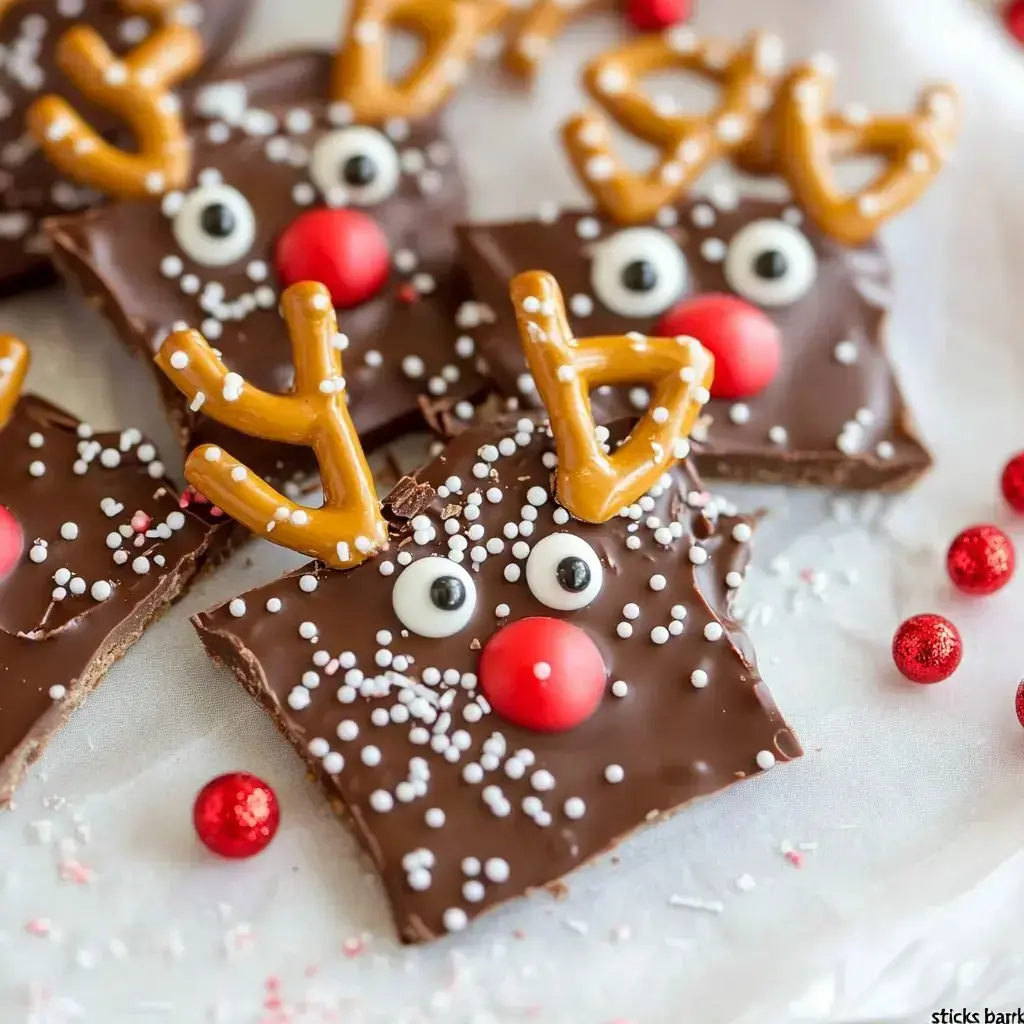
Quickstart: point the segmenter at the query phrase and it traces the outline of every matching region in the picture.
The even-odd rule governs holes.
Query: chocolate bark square
[[[0,434],[0,663],[0,809],[10,804],[17,784],[70,714],[141,634],[184,590],[199,571],[225,553],[232,525],[209,507],[194,502],[183,508],[173,484],[166,479],[154,448],[137,430],[96,434],[84,423],[40,397],[23,395]]]
[[[577,335],[660,334],[659,321],[677,302],[712,294],[737,297],[769,316],[781,334],[781,360],[773,379],[760,392],[737,401],[712,397],[691,437],[699,470],[706,476],[767,483],[810,484],[861,490],[897,490],[911,485],[930,465],[930,455],[918,437],[886,350],[886,326],[892,295],[889,262],[877,245],[849,248],[825,236],[791,204],[737,196],[731,188],[722,190],[663,210],[657,223],[625,229],[594,211],[566,211],[554,219],[467,225],[459,229],[463,260],[478,297],[494,315],[472,335],[502,391],[530,409],[540,404],[526,367],[507,296],[507,280],[526,269],[548,269],[557,276],[566,295],[570,326]],[[598,422],[608,422],[646,407],[645,389],[603,388],[591,397]],[[724,378],[728,354],[716,351],[716,382]]]
[[[380,873],[403,941],[413,944],[461,929],[480,912],[556,881],[644,825],[672,814],[684,805],[801,754],[799,743],[777,709],[757,669],[748,639],[729,614],[729,595],[742,580],[753,523],[702,490],[693,471],[679,466],[621,515],[599,526],[574,521],[549,491],[554,455],[547,429],[525,418],[463,433],[413,479],[403,481],[382,505],[392,527],[389,547],[346,573],[315,563],[193,618],[209,655],[230,668],[315,773],[335,811],[351,825]],[[596,686],[594,711],[561,732],[527,727],[497,693],[515,658],[556,705],[580,683]],[[493,642],[514,627],[527,633],[512,655],[486,663]],[[535,629],[567,635],[574,648],[568,671]]]
[[[310,211],[338,212],[345,168],[352,161],[377,161],[379,175],[395,176],[378,194],[373,181],[345,201],[384,232],[390,261],[382,286],[368,298],[338,312],[339,344],[344,350],[350,411],[365,448],[372,449],[424,424],[423,407],[456,407],[465,417],[473,414],[469,401],[487,390],[474,352],[458,342],[457,322],[477,326],[476,308],[455,265],[454,223],[465,213],[465,192],[454,154],[436,116],[410,121],[393,119],[379,126],[349,124],[349,111],[326,98],[334,56],[326,52],[294,52],[235,69],[231,77],[198,91],[190,104],[195,138],[192,187],[158,201],[120,201],[81,216],[52,219],[47,227],[58,266],[110,320],[125,343],[148,362],[170,330],[183,324],[201,329],[232,371],[265,390],[285,392],[294,381],[289,343],[278,309],[280,292],[275,253],[282,234]],[[199,407],[192,408],[154,367],[170,417],[185,451],[207,441],[225,447],[274,484],[305,487],[316,474],[310,451],[243,436],[206,418]],[[203,222],[222,207],[229,212],[220,239],[207,234]]]
[[[77,89],[55,65],[55,48],[62,34],[75,24],[86,24],[95,30],[115,53],[124,54],[152,33],[152,23],[116,0],[91,0],[87,3],[60,3],[53,0],[14,0],[0,14],[0,47],[8,56],[0,65],[0,182],[0,293],[53,278],[47,254],[48,242],[39,230],[41,220],[48,216],[91,207],[103,200],[99,193],[71,184],[46,158],[28,134],[25,122],[27,109],[42,94],[58,94],[81,106],[100,133],[114,137],[125,130],[113,115],[85,103]],[[205,45],[203,76],[219,62],[227,48],[238,34],[251,6],[250,0],[199,0],[187,4],[187,16],[202,35]]]

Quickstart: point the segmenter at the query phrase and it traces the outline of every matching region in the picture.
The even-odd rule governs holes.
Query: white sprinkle
[[[303,638],[309,640],[313,639],[319,634],[316,625],[312,622],[307,620],[301,623],[298,629],[299,635]]]
[[[611,690],[613,696],[620,698],[625,697],[628,692],[628,686],[626,682],[622,680],[617,680],[612,683]]]
[[[44,462],[37,460],[33,460],[28,467],[29,474],[33,477],[41,477],[45,474],[46,468]]]
[[[533,667],[533,673],[535,677],[540,680],[546,680],[551,677],[552,671],[550,664],[545,662],[537,662]]]
[[[723,628],[718,622],[709,622],[704,628],[703,633],[705,638],[710,641],[718,641],[723,635]]]
[[[563,809],[565,816],[573,820],[577,820],[583,817],[586,810],[586,806],[583,800],[578,797],[571,797],[564,802]]]
[[[604,771],[604,777],[609,783],[616,784],[622,782],[624,778],[624,769],[619,764],[609,764]]]
[[[697,544],[695,544],[690,547],[688,554],[689,560],[693,565],[704,565],[708,560],[708,554],[706,550]]]
[[[386,813],[393,809],[394,803],[391,794],[384,790],[379,789],[372,792],[369,799],[370,808],[379,813]]]
[[[628,603],[623,607],[622,612],[625,619],[634,620],[638,618],[640,614],[640,609],[638,605],[634,603]]]
[[[363,763],[370,767],[375,767],[380,764],[382,757],[379,748],[373,745],[368,745],[362,749],[360,756]]]
[[[95,582],[90,589],[90,593],[94,600],[102,602],[108,599],[112,595],[113,589],[111,585],[108,581],[101,580]]]
[[[759,768],[766,771],[774,767],[776,763],[776,759],[773,753],[767,750],[760,750],[756,756],[756,762]]]
[[[442,828],[445,822],[445,812],[439,808],[429,808],[424,815],[424,820],[427,826],[431,828]]]
[[[501,884],[507,881],[510,876],[510,867],[507,861],[502,858],[488,858],[483,867],[485,877],[490,881],[497,884]]]
[[[660,645],[666,643],[670,636],[669,631],[664,627],[658,626],[651,630],[650,636],[651,640],[656,644]]]
[[[442,920],[445,928],[448,932],[458,932],[464,930],[468,923],[468,918],[465,912],[459,908],[452,907],[445,910],[442,916]]]
[[[650,577],[649,583],[650,589],[657,592],[664,590],[667,584],[667,581],[664,575],[659,574],[655,574]]]
[[[740,522],[733,527],[731,534],[733,540],[739,543],[745,543],[751,540],[753,533],[752,529],[748,523]]]
[[[541,769],[532,773],[530,777],[530,782],[533,789],[540,792],[550,791],[555,785],[555,780],[553,775],[545,769]]]
[[[701,689],[708,685],[709,678],[707,672],[701,669],[696,669],[691,673],[690,680],[694,688]]]
[[[617,624],[616,629],[617,635],[621,638],[625,639],[631,637],[633,632],[633,626],[628,622],[622,621]]]
[[[280,599],[275,597],[273,597],[268,599],[265,605],[266,611],[270,613],[276,613],[280,611],[283,605]],[[241,614],[244,614],[244,602],[241,602],[240,599],[236,599],[242,604],[242,610]]]
[[[294,710],[298,711],[303,710],[309,706],[311,700],[309,692],[307,689],[301,686],[296,686],[290,692],[287,699],[289,706]]]

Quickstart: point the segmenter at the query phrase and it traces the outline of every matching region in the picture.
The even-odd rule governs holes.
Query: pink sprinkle
[[[51,923],[48,919],[42,918],[31,918],[25,925],[25,931],[32,935],[42,937],[49,935],[51,928]]]
[[[90,884],[95,881],[95,874],[92,869],[76,860],[69,860],[61,863],[58,867],[59,878],[63,881],[69,881],[79,885]]]
[[[357,958],[365,951],[365,945],[361,937],[354,937],[345,940],[342,945],[342,949],[345,956],[349,958]]]
[[[324,668],[325,674],[329,676],[336,674],[340,666],[338,659],[332,658]]]
[[[787,850],[784,855],[787,860],[797,868],[802,868],[803,862],[803,856],[799,851],[793,850]]]
[[[318,965],[308,965],[304,971],[304,977],[311,978],[317,975],[319,969]]]
[[[137,533],[145,533],[150,527],[152,520],[148,514],[141,510],[137,510],[132,517],[130,523],[133,529]]]

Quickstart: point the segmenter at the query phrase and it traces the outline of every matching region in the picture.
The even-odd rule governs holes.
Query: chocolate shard
[[[565,211],[553,222],[533,220],[463,226],[459,232],[463,259],[478,299],[492,307],[494,318],[471,333],[501,391],[528,408],[539,408],[539,399],[525,365],[507,295],[507,281],[518,272],[541,267],[556,274],[566,296],[571,328],[580,336],[660,333],[658,321],[678,304],[708,294],[740,299],[771,319],[780,333],[781,362],[773,379],[757,393],[736,401],[712,398],[691,437],[697,466],[705,476],[768,483],[809,484],[857,490],[897,490],[910,486],[931,464],[930,456],[917,434],[886,351],[887,318],[891,302],[890,269],[885,255],[875,244],[851,250],[827,238],[789,204],[718,193],[671,207],[660,223],[625,230],[592,211]],[[604,387],[591,396],[598,423],[638,414],[650,398],[645,389]],[[715,348],[717,382],[725,381],[729,352]]]
[[[410,520],[427,509],[436,497],[436,492],[429,484],[421,483],[409,476],[403,476],[395,485],[382,504],[385,515],[392,519]]]
[[[0,682],[0,809],[8,805],[21,778],[65,720],[155,618],[183,593],[197,573],[225,555],[236,532],[225,518],[195,504],[184,509],[173,484],[166,479],[154,448],[137,430],[97,434],[66,412],[36,396],[22,396],[0,436],[4,457],[0,462],[0,663],[5,667]]]
[[[41,94],[54,92],[69,99],[98,131],[130,146],[130,137],[114,115],[89,103],[54,65],[58,39],[73,25],[85,23],[95,30],[115,53],[124,54],[151,32],[149,22],[115,2],[61,5],[49,0],[21,0],[5,7],[0,19],[0,52],[19,53],[22,59],[0,62],[0,92],[10,104],[0,124],[0,295],[36,284],[49,282],[54,278],[40,224],[44,217],[90,208],[105,198],[93,191],[71,185],[28,138],[25,121],[28,108]],[[205,43],[204,67],[193,82],[209,76],[239,33],[251,7],[251,0],[198,0],[190,5]]]
[[[375,559],[345,573],[315,563],[192,619],[209,655],[226,665],[268,713],[320,782],[332,807],[351,825],[381,875],[402,941],[419,943],[465,927],[469,920],[507,900],[559,884],[560,879],[648,823],[802,752],[799,743],[770,698],[741,627],[729,616],[729,603],[746,561],[753,521],[705,492],[690,467],[679,467],[623,514],[600,526],[573,521],[549,492],[551,440],[525,417],[464,432],[415,477],[436,492],[415,530],[402,529]],[[536,731],[508,718],[483,660],[502,631],[539,622],[569,632],[582,653],[602,666],[594,712],[563,731]],[[548,646],[526,643],[519,656],[556,696],[566,682]]]

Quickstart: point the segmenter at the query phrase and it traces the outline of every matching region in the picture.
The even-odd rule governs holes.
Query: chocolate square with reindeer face
[[[27,395],[15,400],[8,417],[0,417],[0,442],[5,456],[0,464],[0,662],[5,668],[0,684],[0,809],[8,804],[21,777],[72,712],[98,683],[106,671],[187,586],[199,570],[225,553],[230,523],[195,502],[184,508],[152,445],[136,430],[100,434],[39,396]],[[0,342],[0,405],[15,370],[4,338]]]
[[[543,426],[526,418],[466,432],[383,504],[392,532],[387,548],[347,573],[316,563],[194,618],[209,654],[231,668],[315,773],[335,811],[351,825],[380,873],[403,941],[420,942],[457,930],[495,905],[553,883],[646,824],[802,752],[757,672],[749,642],[728,613],[728,593],[742,581],[752,524],[706,494],[689,471],[677,468],[621,515],[597,526],[573,520],[551,495],[552,442]]]
[[[2,5],[0,16],[0,49],[6,56],[0,63],[0,291],[7,291],[49,276],[46,239],[39,231],[40,221],[47,216],[95,206],[104,196],[67,178],[46,157],[32,138],[26,123],[26,110],[41,94],[54,93],[80,103],[82,95],[57,65],[57,41],[72,25],[86,25],[95,30],[113,52],[122,55],[149,38],[160,15],[159,4],[140,0],[13,0]],[[204,43],[203,68],[198,77],[217,63],[241,27],[251,5],[249,0],[192,0],[178,4],[171,17],[198,30]],[[119,129],[116,118],[90,104],[87,115],[104,135]]]
[[[189,187],[150,201],[120,202],[81,218],[56,220],[49,226],[58,264],[111,319],[126,342],[148,359],[173,327],[185,324],[201,329],[233,371],[269,391],[287,392],[293,382],[287,337],[277,309],[282,286],[308,279],[328,284],[338,315],[351,412],[364,443],[371,448],[423,423],[423,404],[457,405],[485,391],[474,353],[459,344],[457,322],[477,323],[456,269],[453,225],[465,211],[465,194],[455,156],[433,112],[453,86],[441,81],[431,40],[423,67],[406,83],[381,83],[366,50],[376,53],[388,25],[372,16],[389,5],[363,2],[341,54],[290,54],[237,70],[232,78],[199,91],[194,100],[192,175]],[[307,451],[241,437],[220,427],[169,390],[164,393],[186,449],[208,441],[230,448],[262,475],[280,482],[305,483],[314,468]],[[490,17],[481,12],[495,5],[451,2],[454,40],[449,62],[458,64]],[[360,78],[337,85],[345,67],[372,65]]]

